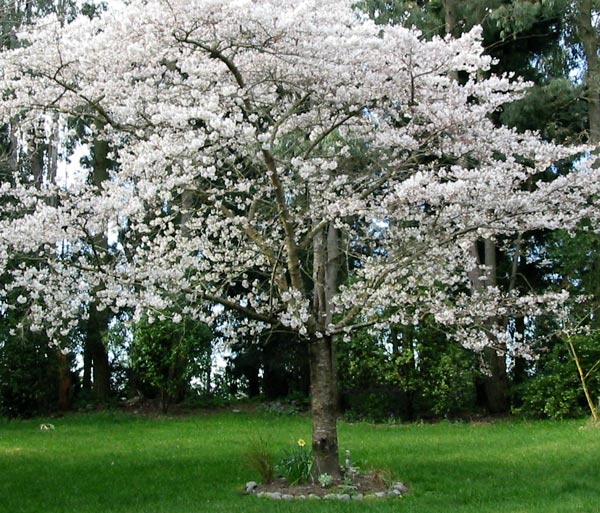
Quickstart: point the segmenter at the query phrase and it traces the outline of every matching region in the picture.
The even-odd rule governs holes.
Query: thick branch
[[[203,297],[208,300],[222,305],[228,308],[239,312],[251,319],[264,322],[268,324],[273,325],[278,322],[275,318],[262,314],[250,308],[242,306],[238,303],[222,297],[207,293],[202,293]]]
[[[240,88],[245,88],[245,82],[239,70],[230,58],[225,55],[215,46],[212,47],[203,42],[188,38],[187,36],[183,37],[180,37],[175,34],[173,35],[177,42],[190,44],[208,53],[211,58],[219,60],[225,64],[234,77],[236,82]]]
[[[275,275],[275,269],[277,268],[279,259],[257,231],[257,230],[248,224],[243,227],[248,238],[256,244],[262,253],[268,260],[274,271],[274,277]],[[280,275],[276,275],[277,284],[280,290],[287,290],[288,286],[284,276]],[[221,209],[228,218],[233,218],[235,215],[230,209],[223,205],[221,205]]]
[[[297,290],[303,290],[303,285],[299,263],[300,260],[298,247],[295,240],[295,231],[286,202],[284,189],[278,174],[276,163],[272,154],[269,150],[263,149],[262,153],[270,175],[271,182],[275,190],[276,201],[278,206],[280,219],[284,229],[286,247],[288,254],[288,270],[290,274],[292,287]]]

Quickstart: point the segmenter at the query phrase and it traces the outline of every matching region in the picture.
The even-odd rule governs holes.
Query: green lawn
[[[366,467],[386,467],[411,486],[411,495],[398,500],[356,503],[299,501],[284,503],[241,495],[243,484],[256,476],[244,468],[241,456],[248,445],[259,437],[271,441],[277,450],[289,447],[300,437],[310,439],[310,420],[305,417],[283,417],[253,413],[210,413],[178,418],[151,419],[114,413],[69,416],[51,421],[57,428],[52,431],[39,431],[40,421],[0,421],[0,513],[220,513],[347,511],[443,513],[509,513],[600,513],[600,429],[585,428],[585,421],[553,422],[505,422],[475,425],[453,423],[396,425],[340,424],[340,448],[352,450],[353,458]]]

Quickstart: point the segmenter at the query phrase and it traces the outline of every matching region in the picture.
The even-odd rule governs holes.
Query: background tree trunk
[[[598,54],[599,36],[593,20],[594,11],[592,0],[582,0],[580,4],[580,10],[576,21],[580,39],[583,46],[587,63],[587,68],[585,77],[586,89],[586,96],[588,108],[589,136],[590,142],[595,143],[600,142],[600,62]]]
[[[96,305],[92,303],[89,307],[89,314],[86,343],[86,348],[91,358],[93,371],[93,385],[92,389],[96,400],[101,403],[106,403],[110,397],[110,374],[109,358],[103,340],[103,336],[106,331],[109,319],[109,315],[106,310],[101,312],[97,310]]]
[[[101,403],[106,403],[109,399],[111,390],[110,383],[111,376],[108,353],[104,344],[103,338],[108,329],[110,318],[109,310],[98,311],[96,304],[92,303],[89,306],[89,315],[85,350],[89,356],[92,368],[93,384],[92,388],[95,400]],[[91,178],[93,185],[99,188],[109,179],[110,162],[108,158],[109,146],[107,142],[96,139],[93,143],[92,148],[93,169]],[[100,233],[93,236],[91,242],[99,259],[97,265],[103,265],[109,259],[107,234]]]
[[[484,348],[483,357],[487,373],[483,381],[483,389],[485,396],[485,407],[491,414],[506,413],[510,410],[510,385],[507,372],[506,359],[506,347],[500,347],[496,346]],[[496,259],[496,245],[494,241],[487,239],[483,241],[483,256],[478,243],[473,244],[471,252],[478,265],[486,265],[485,274],[479,267],[470,272],[470,279],[474,291],[482,290],[484,287],[496,285],[497,264]],[[489,327],[497,329],[498,320],[492,320]]]
[[[57,352],[58,368],[58,378],[59,382],[58,393],[58,406],[60,411],[69,411],[72,405],[73,393],[73,378],[71,372],[71,365],[69,360],[66,355],[59,351]]]
[[[456,36],[458,21],[458,6],[459,4],[457,0],[441,0],[444,8],[445,28],[445,33],[454,36]]]

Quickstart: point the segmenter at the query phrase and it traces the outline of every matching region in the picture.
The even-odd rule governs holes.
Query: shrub
[[[209,328],[204,324],[185,319],[178,323],[168,320],[150,322],[145,319],[136,324],[130,354],[132,369],[146,394],[157,393],[160,397],[162,411],[166,412],[171,402],[183,400],[191,377],[206,374],[211,364],[211,344],[212,334]]]
[[[10,417],[28,417],[38,414],[47,413],[56,409],[58,405],[58,385],[59,381],[58,366],[58,360],[54,351],[48,347],[48,342],[44,337],[34,334],[26,338],[16,337],[0,337],[0,415]]]
[[[352,339],[340,341],[337,348],[339,377],[346,417],[350,419],[364,419],[378,422],[394,419],[411,420],[421,417],[442,417],[460,415],[475,409],[476,399],[476,381],[479,374],[478,365],[473,354],[445,336],[431,320],[427,320],[421,327],[392,326],[387,336],[377,338],[365,332],[359,332]]]
[[[566,344],[558,341],[550,351],[541,357],[538,363],[534,377],[519,387],[516,392],[516,399],[520,405],[515,412],[531,417],[557,419],[582,416],[589,412],[588,408],[578,375],[577,368],[570,355]],[[574,337],[574,343],[583,367],[587,373],[600,359],[600,334],[585,336]],[[597,373],[592,373],[588,379],[588,386],[594,398],[598,397],[600,393],[600,380]]]

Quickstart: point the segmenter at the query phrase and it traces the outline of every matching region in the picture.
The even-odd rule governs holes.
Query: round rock
[[[399,494],[405,494],[408,492],[408,488],[404,483],[400,482],[395,482],[392,486],[393,490],[397,490],[401,493]]]

